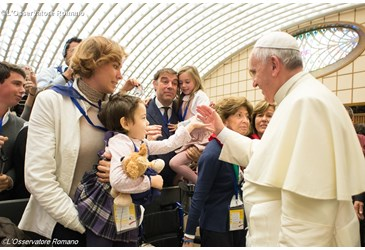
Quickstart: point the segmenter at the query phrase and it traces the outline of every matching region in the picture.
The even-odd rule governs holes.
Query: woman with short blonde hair
[[[30,117],[25,162],[25,184],[31,196],[19,225],[21,229],[31,232],[35,239],[45,238],[52,239],[51,243],[56,246],[62,246],[61,242],[65,242],[64,246],[86,246],[85,228],[79,218],[79,214],[73,201],[76,189],[84,173],[91,170],[93,165],[99,161],[97,152],[104,148],[104,138],[105,130],[97,116],[102,101],[107,101],[109,94],[113,93],[118,82],[122,79],[121,68],[126,55],[124,49],[116,42],[101,36],[95,36],[85,39],[80,43],[71,59],[71,66],[75,75],[72,86],[66,86],[56,85],[51,88],[41,92],[37,97]],[[134,231],[119,235],[119,240],[130,246],[138,244],[138,228]],[[109,183],[109,167],[99,167],[96,174],[100,183]],[[123,88],[129,91],[132,87],[127,84]]]

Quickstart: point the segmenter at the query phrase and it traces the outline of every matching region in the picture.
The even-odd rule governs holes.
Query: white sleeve
[[[124,136],[116,135],[109,140],[109,149],[112,156],[111,161],[110,178],[110,182],[111,186],[119,192],[132,194],[137,193],[145,192],[151,188],[150,179],[145,175],[140,177],[136,179],[132,179],[127,176],[122,167],[121,162],[121,157],[128,157],[133,151],[133,143],[128,139],[127,141]]]
[[[44,69],[38,74],[37,75],[37,87],[40,88],[44,88],[50,85],[54,85],[59,84],[64,85],[67,83],[66,82],[62,75],[58,72],[57,73],[57,69],[53,67],[45,69]]]
[[[27,188],[32,195],[47,213],[56,221],[68,228],[83,233],[85,230],[78,218],[78,213],[72,200],[59,184],[57,173],[58,170],[55,158],[56,148],[56,136],[58,136],[55,132],[55,120],[54,111],[56,107],[54,102],[55,98],[49,91],[45,91],[39,94],[33,108],[31,117],[30,117],[26,148],[25,165],[25,184]]]
[[[258,140],[253,140],[249,138],[231,130],[225,127],[217,136],[217,137],[221,142],[223,144],[222,151],[220,155],[219,160],[225,161],[233,164],[237,164],[241,166],[247,166],[255,148],[256,148],[260,141]]]
[[[156,155],[165,154],[173,151],[181,147],[185,144],[189,142],[191,140],[191,136],[190,134],[184,126],[179,126],[177,130],[176,129],[175,134],[166,139],[158,141],[145,141],[148,147],[150,156],[151,155]]]

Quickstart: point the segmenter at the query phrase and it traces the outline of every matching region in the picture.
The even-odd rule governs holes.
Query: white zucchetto
[[[300,51],[299,48],[298,44],[295,38],[289,34],[285,32],[276,31],[274,32],[270,32],[265,34],[260,38],[259,38],[254,46],[254,48],[263,48],[282,49],[290,49]]]

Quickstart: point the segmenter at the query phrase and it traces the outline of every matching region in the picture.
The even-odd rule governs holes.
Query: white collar
[[[6,112],[2,118],[2,126],[4,126],[7,122],[9,119],[10,111],[10,107],[7,112]]]
[[[297,81],[309,73],[307,73],[302,71],[293,76],[286,82],[281,86],[275,95],[274,99],[277,105],[279,105],[281,101],[285,98],[295,84],[299,82]]]
[[[156,96],[155,100],[156,106],[160,109],[164,107],[165,107],[165,106],[161,104],[157,98]],[[172,108],[172,102],[168,107]]]

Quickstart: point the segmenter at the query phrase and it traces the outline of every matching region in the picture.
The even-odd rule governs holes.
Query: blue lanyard
[[[5,164],[8,159],[8,158],[5,154],[3,148],[0,148],[0,174],[3,174],[5,166]],[[3,117],[1,117],[0,120],[0,136],[2,133],[3,121]]]
[[[139,151],[134,142],[132,141],[134,140],[131,140],[133,144],[134,148],[134,152],[139,152]]]
[[[3,122],[3,117],[1,117],[0,120],[0,136],[2,134]]]
[[[99,101],[98,106],[94,104],[88,100],[83,96],[75,89],[71,86],[69,86],[70,89],[72,93],[72,95],[70,95],[71,99],[73,98],[80,99],[87,102],[89,104],[94,107],[98,108],[100,110],[101,105],[101,101]]]
[[[180,121],[184,121],[187,114],[187,112],[190,102],[190,100],[189,100],[185,108],[184,113],[182,111],[182,107],[183,105],[180,106],[179,113],[179,117]]]
[[[60,94],[64,96],[66,96],[70,97],[72,101],[77,108],[90,125],[105,132],[108,131],[106,128],[100,126],[94,125],[94,124],[89,117],[86,112],[81,106],[77,100],[75,99],[80,99],[87,102],[88,103],[92,106],[97,108],[99,111],[101,106],[101,101],[99,101],[98,106],[92,103],[81,95],[78,91],[71,86],[68,86],[54,85],[51,89]]]
[[[76,106],[83,116],[87,121],[89,124],[95,128],[99,129],[105,132],[108,131],[106,128],[96,125],[92,122],[90,118],[87,114],[85,110],[83,109],[79,103],[74,97],[70,97],[75,106]],[[100,111],[100,108],[88,101],[84,98],[87,102],[93,106],[98,108]]]

